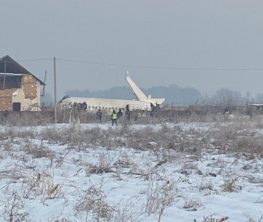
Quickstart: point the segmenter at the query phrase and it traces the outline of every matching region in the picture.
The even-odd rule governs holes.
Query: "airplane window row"
[[[117,107],[112,107],[108,108],[110,107],[95,106],[88,106],[88,109],[92,109],[96,110],[101,109],[102,110],[109,111],[114,109],[114,110],[118,111],[120,109]],[[124,108],[121,108],[122,111],[124,111]]]
[[[92,110],[100,110],[98,109],[105,111],[112,111],[114,109],[116,112],[120,109],[117,107],[112,107],[96,106],[92,106],[88,105],[87,107],[86,105],[87,109]],[[143,107],[137,107],[139,108],[130,107],[130,110],[147,110],[150,108],[146,106]],[[121,108],[121,111],[125,111],[125,108]],[[69,105],[72,106],[72,104]]]

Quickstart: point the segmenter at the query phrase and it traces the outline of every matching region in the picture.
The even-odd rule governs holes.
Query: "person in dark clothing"
[[[126,105],[125,116],[128,121],[130,121],[130,114],[129,105]]]
[[[117,121],[118,117],[116,112],[114,109],[111,115],[112,125],[113,127],[115,123],[116,127],[117,125]]]
[[[120,108],[117,114],[118,119],[123,116],[123,114]]]
[[[152,117],[154,117],[155,108],[153,104],[151,102],[150,107],[151,105],[150,117],[154,118]]]
[[[96,119],[98,119],[101,123],[102,119],[102,112],[100,108],[96,113]]]

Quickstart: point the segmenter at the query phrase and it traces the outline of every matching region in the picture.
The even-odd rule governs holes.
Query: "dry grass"
[[[39,146],[31,142],[26,142],[28,143],[23,144],[21,149],[25,151],[26,153],[30,155],[34,158],[44,158],[53,159],[55,155],[55,153],[51,151],[51,150],[46,147],[42,145]]]
[[[145,211],[149,216],[155,213],[158,217],[158,222],[160,222],[165,209],[170,206],[174,202],[175,198],[175,184],[169,181],[168,181],[162,185],[156,184],[150,184],[149,187],[147,194],[147,200],[146,204]]]
[[[28,199],[35,199],[40,196],[41,202],[45,203],[44,202],[48,199],[54,199],[59,198],[63,196],[62,191],[62,185],[60,184],[56,184],[51,176],[45,173],[40,174],[39,172],[38,174],[33,177],[28,178],[24,179],[22,188],[23,198]]]
[[[50,222],[69,222],[73,221],[68,218],[58,218],[60,219],[54,219],[48,221]]]
[[[235,176],[234,177],[227,179],[224,180],[223,189],[224,192],[234,192],[238,191],[242,189],[242,187],[238,185],[237,184],[239,177]]]
[[[133,130],[129,126],[125,125],[120,128],[111,128],[104,130],[99,128],[87,129],[77,129],[67,128],[58,130],[54,128],[50,128],[43,131],[39,136],[42,140],[47,140],[52,143],[67,144],[80,150],[92,147],[106,147],[111,149],[115,149],[119,147],[128,147],[143,150],[150,150],[156,153],[157,157],[169,159],[170,155],[173,161],[174,152],[181,153],[190,153],[198,157],[202,152],[235,153],[252,153],[255,155],[259,156],[263,155],[263,138],[259,135],[256,137],[254,131],[257,124],[251,120],[246,120],[234,119],[226,123],[213,123],[208,131],[201,131],[198,129],[193,128],[188,130],[183,130],[179,127],[169,127],[164,123],[159,131],[152,126],[146,127],[142,129]]]
[[[107,203],[106,200],[106,196],[104,192],[102,191],[100,187],[91,186],[91,187],[87,189],[84,193],[84,195],[79,201],[79,203],[76,207],[76,212],[79,213],[83,213],[87,216],[92,214],[92,218],[96,221],[104,221],[111,222],[114,215],[114,208]]]
[[[99,157],[98,164],[94,165],[95,164],[89,164],[87,170],[86,169],[87,175],[94,174],[98,174],[109,173],[116,172],[113,169],[114,167],[110,161],[107,158],[105,154],[101,154]]]
[[[263,214],[261,217],[257,219],[253,218],[249,218],[248,221],[249,222],[263,222]]]
[[[228,221],[229,217],[224,217],[218,218],[212,215],[206,217],[204,217],[202,221],[203,222],[224,222]],[[197,222],[197,220],[194,220],[194,222]]]
[[[4,213],[3,218],[4,216],[5,221],[12,222],[24,222],[29,221],[28,216],[28,212],[27,214],[24,210],[24,203],[21,197],[15,192],[13,192],[9,199],[7,201],[4,207]]]
[[[47,143],[68,145],[68,151],[79,152],[89,152],[97,147],[104,147],[108,150],[115,150],[121,148],[133,148],[135,152],[148,151],[154,159],[154,166],[141,167],[135,164],[131,158],[126,155],[121,156],[113,161],[108,158],[106,154],[101,154],[96,163],[86,163],[80,167],[86,171],[87,176],[94,174],[112,173],[117,177],[125,167],[125,174],[140,176],[151,184],[148,190],[144,212],[148,215],[155,215],[160,222],[165,210],[174,203],[176,189],[174,183],[165,179],[165,164],[180,163],[179,173],[186,178],[187,183],[188,176],[194,173],[205,178],[209,176],[215,177],[220,176],[224,178],[222,186],[218,188],[210,181],[205,181],[197,187],[200,191],[217,192],[217,190],[228,192],[236,192],[243,188],[239,184],[239,178],[234,175],[227,175],[226,160],[218,158],[207,165],[208,171],[198,169],[198,164],[193,164],[192,160],[200,160],[204,153],[221,154],[237,154],[237,156],[246,156],[252,159],[261,158],[263,154],[263,137],[255,131],[259,125],[252,120],[245,120],[239,119],[227,120],[209,125],[209,130],[202,130],[195,128],[185,130],[179,126],[171,127],[164,123],[158,130],[152,126],[135,129],[126,124],[121,127],[104,130],[99,128],[83,129],[74,127],[61,129],[49,128],[38,134],[30,130],[26,131],[21,131],[10,128],[5,132],[0,133],[0,159],[3,153],[16,154],[16,148],[34,158],[46,158],[51,160],[55,159],[55,153],[49,149]],[[128,221],[132,222],[136,220],[127,209],[119,209],[107,203],[107,197],[100,187],[92,186],[84,192],[76,207],[76,215],[83,215],[87,218],[91,217],[96,221]],[[25,177],[16,169],[17,173],[9,178],[23,180],[22,196],[26,199],[38,199],[43,203],[48,199],[55,199],[63,197],[62,185],[55,183],[53,177],[48,174],[40,173],[32,177]],[[191,199],[184,202],[183,210],[198,210],[202,205],[201,201]],[[203,218],[203,222],[219,222],[226,221],[226,218],[218,218],[214,216]],[[60,167],[65,161],[67,153],[56,160],[56,167]],[[249,182],[263,184],[261,179],[247,176]],[[0,179],[5,177],[12,172],[10,171],[0,173]],[[36,145],[31,139],[40,139],[43,143]],[[59,218],[52,221],[67,222],[67,218]],[[19,198],[13,199],[14,207]],[[76,159],[76,164],[82,165]],[[152,181],[158,181],[154,185]],[[7,207],[9,213],[11,208]],[[251,220],[251,222],[262,220]]]
[[[183,210],[184,209],[188,211],[196,211],[203,207],[203,203],[198,199],[188,199],[190,200],[185,200],[185,202],[183,206]]]

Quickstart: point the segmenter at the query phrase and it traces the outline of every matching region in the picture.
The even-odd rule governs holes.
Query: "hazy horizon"
[[[132,77],[143,88],[149,88],[155,86],[167,86],[172,83],[182,87],[193,87],[204,93],[210,94],[221,88],[227,88],[241,92],[262,93],[263,71],[263,2],[258,0],[223,0],[219,1],[203,0],[198,1],[192,0],[183,1],[173,0],[118,0],[106,1],[94,0],[56,1],[52,0],[40,1],[32,0],[18,1],[1,1],[0,14],[3,32],[0,36],[0,56],[9,55],[39,77],[44,80],[44,70],[48,71],[47,90],[52,95],[53,83],[53,72],[52,57],[57,56],[58,97],[62,97],[66,90],[82,89],[97,90],[106,89],[116,86],[126,86],[125,80],[126,70],[130,71]]]

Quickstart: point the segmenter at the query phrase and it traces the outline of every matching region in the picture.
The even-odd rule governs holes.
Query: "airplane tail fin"
[[[132,89],[138,100],[144,102],[149,102],[153,104],[155,106],[157,104],[161,104],[166,100],[163,98],[152,98],[150,94],[148,97],[147,97],[135,82],[131,79],[129,75],[128,75],[127,75],[126,79],[128,83]],[[128,74],[128,72],[126,73]]]
[[[146,96],[136,83],[128,76],[127,75],[126,79],[128,83],[132,89],[134,93],[139,101],[143,101],[147,100],[147,97]]]

